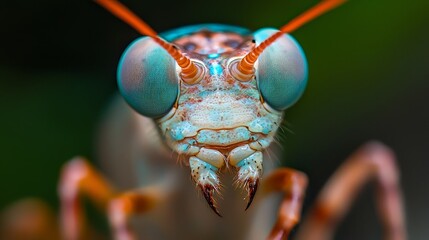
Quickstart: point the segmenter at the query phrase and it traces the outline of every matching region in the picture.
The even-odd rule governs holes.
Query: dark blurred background
[[[293,33],[307,54],[310,72],[309,85],[302,99],[285,114],[288,126],[294,133],[288,133],[284,144],[286,155],[281,164],[302,170],[309,175],[310,180],[305,211],[326,180],[346,157],[362,144],[371,139],[377,139],[392,147],[397,154],[402,176],[410,239],[427,239],[429,218],[429,135],[429,96],[429,28],[429,1],[374,0],[354,0],[308,24]],[[46,200],[53,208],[58,207],[56,188],[61,165],[75,155],[94,156],[94,134],[106,103],[116,91],[115,72],[119,57],[128,44],[140,35],[91,1],[4,1],[0,9],[0,151],[0,209],[19,199],[32,196]],[[254,30],[263,27],[279,27],[319,1],[276,0],[263,2],[252,0],[241,3],[227,0],[205,1],[127,1],[122,1],[137,13],[159,32],[186,25],[213,22],[242,26]],[[336,239],[381,239],[381,227],[378,221],[373,203],[373,187],[369,186],[365,188],[339,229]]]

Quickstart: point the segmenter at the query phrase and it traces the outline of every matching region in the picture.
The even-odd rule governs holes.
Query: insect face
[[[159,35],[124,6],[113,0],[98,0],[100,4],[150,38],[143,38],[133,43],[123,55],[118,71],[119,88],[126,101],[138,112],[148,117],[155,118],[166,142],[175,152],[185,156],[190,167],[192,178],[202,191],[211,208],[219,215],[212,196],[221,186],[217,173],[227,166],[234,166],[237,170],[237,183],[248,191],[248,208],[257,190],[263,167],[262,153],[271,143],[282,120],[282,111],[294,104],[303,93],[307,80],[307,65],[304,53],[296,41],[287,34],[326,11],[341,4],[343,0],[323,1],[279,30],[263,29],[252,34],[244,28],[214,24],[200,25],[181,28]]]
[[[157,121],[167,143],[173,150],[189,159],[193,179],[203,191],[209,203],[216,212],[212,197],[214,191],[219,189],[220,181],[216,173],[229,164],[237,168],[239,185],[246,187],[249,194],[249,201],[253,198],[259,179],[262,174],[262,151],[270,145],[282,120],[282,111],[297,101],[306,85],[307,75],[307,68],[304,54],[298,44],[289,36],[285,35],[278,40],[263,53],[255,67],[255,73],[251,80],[242,81],[231,74],[231,64],[251,51],[258,44],[277,31],[272,29],[264,29],[252,34],[244,29],[223,25],[206,25],[185,27],[163,35],[165,39],[173,44],[202,69],[201,78],[190,84],[181,80],[180,69],[166,51],[149,38],[143,38],[131,44],[123,55],[118,71],[118,81],[122,95],[135,110],[148,117],[162,117]]]

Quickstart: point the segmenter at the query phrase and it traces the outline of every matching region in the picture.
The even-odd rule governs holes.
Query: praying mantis
[[[125,101],[119,99],[111,108],[110,118],[105,123],[101,146],[105,149],[104,164],[114,179],[122,178],[124,182],[138,182],[140,187],[122,192],[115,190],[101,174],[80,156],[74,159],[64,166],[59,187],[61,202],[61,219],[62,231],[65,239],[88,239],[80,198],[85,195],[107,212],[114,239],[139,239],[139,236],[155,239],[198,239],[202,238],[255,239],[285,239],[299,221],[307,180],[304,173],[288,168],[275,169],[264,160],[283,119],[283,112],[297,101],[305,89],[308,69],[305,56],[299,44],[288,34],[317,16],[341,4],[342,0],[325,0],[280,29],[262,29],[253,33],[243,28],[216,24],[185,27],[159,35],[118,2],[113,0],[98,0],[99,3],[147,37],[136,40],[124,53],[118,68],[118,81],[119,89]],[[296,239],[331,239],[336,222],[346,211],[351,200],[361,184],[374,177],[379,185],[379,208],[387,239],[406,239],[397,170],[392,152],[380,143],[372,142],[363,146],[344,163],[327,184],[312,210],[299,228]],[[225,198],[224,220],[214,215],[221,215],[215,196],[228,188],[222,184],[219,174],[228,170],[235,173],[235,179],[221,178],[228,182],[233,182],[247,193],[246,215],[241,210],[239,201],[226,193]],[[209,213],[204,205],[191,194],[199,190],[214,214]],[[274,199],[264,200],[272,192],[284,192],[280,203]],[[145,215],[138,224],[130,219],[136,215]],[[189,173],[194,184],[184,180]],[[276,220],[272,216],[280,205]],[[179,170],[176,161],[186,166]],[[253,200],[257,206],[251,207]]]

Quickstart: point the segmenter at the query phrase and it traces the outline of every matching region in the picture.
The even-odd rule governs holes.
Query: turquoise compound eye
[[[284,110],[296,103],[304,91],[307,83],[308,73],[307,63],[305,55],[302,49],[295,39],[289,35],[285,34],[270,45],[258,58],[258,64],[256,68],[256,76],[259,88],[263,98],[271,107],[277,110]],[[270,36],[279,31],[275,29],[261,29],[254,33],[256,44],[259,44]]]
[[[179,88],[179,79],[176,70],[176,62],[167,52],[149,37],[144,37],[132,42],[123,54],[117,71],[118,83],[120,92],[128,104],[136,111],[145,116],[153,118],[158,118],[168,113],[173,107],[177,99]]]

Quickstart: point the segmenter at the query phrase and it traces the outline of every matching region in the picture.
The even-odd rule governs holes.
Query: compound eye
[[[285,34],[274,42],[259,56],[256,71],[256,75],[260,92],[264,100],[273,108],[277,110],[284,110],[294,104],[300,97],[303,93],[307,84],[308,72],[306,57],[301,47],[292,36]],[[257,45],[278,31],[275,29],[261,29],[254,33],[254,38]]]
[[[173,107],[177,99],[179,88],[179,78],[176,69],[176,62],[167,52],[149,37],[144,37],[138,39],[131,44],[122,55],[117,72],[118,83],[120,92],[128,104],[135,110],[145,116],[153,118],[158,118],[168,113]]]

